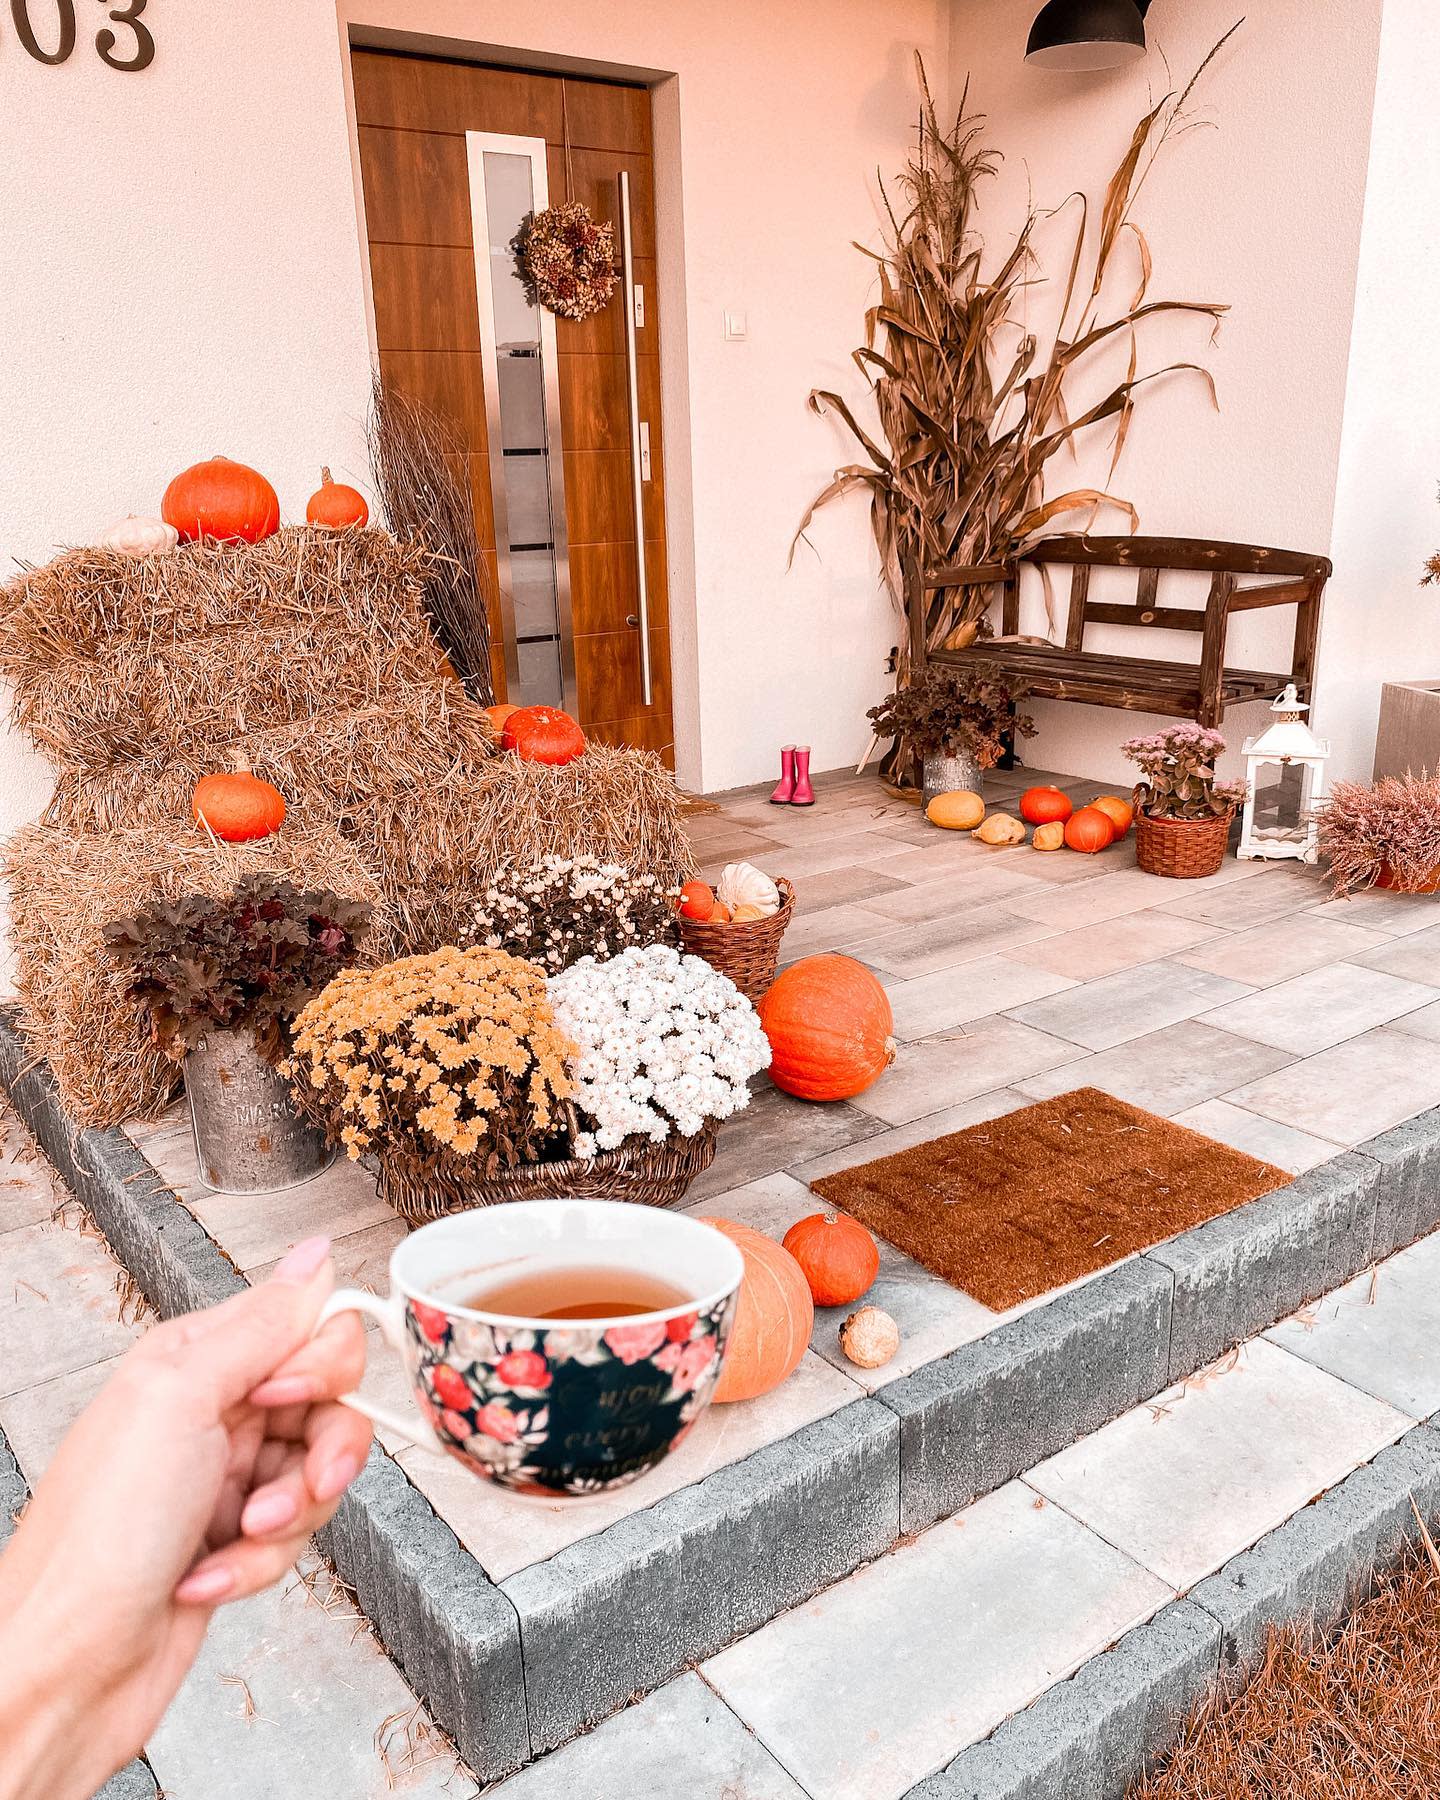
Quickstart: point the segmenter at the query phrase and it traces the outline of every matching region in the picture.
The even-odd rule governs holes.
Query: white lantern
[[[1325,764],[1330,753],[1328,742],[1317,739],[1303,720],[1308,707],[1300,702],[1293,682],[1272,705],[1274,721],[1260,736],[1246,740],[1243,747],[1248,790],[1243,812],[1241,840],[1236,854],[1242,859],[1295,859],[1314,864],[1318,855],[1317,809],[1325,794]]]

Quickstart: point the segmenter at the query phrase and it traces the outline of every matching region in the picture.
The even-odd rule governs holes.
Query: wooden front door
[[[594,740],[657,749],[673,767],[650,98],[645,88],[356,49],[354,84],[381,375],[452,418],[463,442],[478,535],[497,599],[490,618],[496,698],[570,706]],[[628,176],[632,274],[602,311],[578,323],[544,311],[523,290],[509,245],[530,210],[575,198],[621,233],[621,171]],[[648,701],[642,639],[649,643]]]

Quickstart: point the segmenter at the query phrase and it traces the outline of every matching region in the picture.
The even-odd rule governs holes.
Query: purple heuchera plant
[[[1202,820],[1227,815],[1244,802],[1248,788],[1244,780],[1222,781],[1216,778],[1215,763],[1227,746],[1219,731],[1186,722],[1122,743],[1122,753],[1139,765],[1143,775],[1135,790],[1137,807],[1156,818]]]

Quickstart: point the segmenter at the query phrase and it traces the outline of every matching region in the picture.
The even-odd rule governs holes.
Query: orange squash
[[[580,726],[570,715],[559,709],[545,706],[532,706],[515,709],[505,721],[502,736],[502,747],[513,751],[521,760],[563,766],[577,759],[586,749],[586,741]]]
[[[193,466],[175,477],[167,487],[160,506],[163,520],[177,529],[181,541],[189,542],[203,538],[254,543],[273,534],[279,527],[279,501],[269,481],[255,469],[220,456]]]
[[[803,1218],[790,1227],[783,1240],[783,1247],[795,1257],[805,1275],[814,1303],[819,1306],[847,1305],[862,1296],[873,1284],[879,1269],[879,1250],[873,1237],[863,1225],[841,1213],[821,1212]]]
[[[1092,806],[1087,806],[1072,814],[1065,826],[1065,843],[1072,849],[1089,855],[1105,849],[1116,839],[1115,825],[1106,813]]]
[[[503,739],[504,728],[510,717],[520,710],[518,706],[506,703],[497,703],[482,709],[497,739]]]
[[[1028,789],[1022,796],[1019,804],[1022,818],[1031,825],[1042,825],[1054,822],[1063,823],[1069,819],[1074,809],[1071,800],[1055,786],[1038,786]]]
[[[759,1016],[773,1055],[769,1073],[777,1088],[797,1097],[818,1102],[847,1099],[869,1089],[894,1059],[893,1015],[887,993],[877,977],[855,959],[835,953],[806,957],[781,973],[759,1005]]]
[[[678,910],[682,916],[699,921],[710,920],[718,903],[712,890],[704,881],[690,880],[681,887],[678,903]]]
[[[1032,848],[1042,852],[1052,852],[1064,848],[1066,825],[1057,820],[1037,826],[1032,837]]]
[[[1119,842],[1127,836],[1133,822],[1134,809],[1131,803],[1116,795],[1102,795],[1089,804],[1094,808],[1102,812],[1111,820],[1115,833],[1115,841]]]
[[[772,1391],[795,1370],[807,1349],[814,1323],[814,1306],[804,1273],[795,1258],[782,1245],[744,1225],[730,1220],[712,1218],[703,1220],[727,1236],[741,1252],[745,1266],[738,1303],[720,1375],[713,1398],[718,1403],[748,1400]]]
[[[276,787],[243,768],[206,775],[197,783],[192,796],[192,814],[197,824],[208,828],[217,838],[227,842],[245,842],[267,837],[279,829],[286,815],[286,802]]]
[[[350,526],[363,527],[369,523],[369,508],[364,496],[354,487],[333,481],[329,467],[322,467],[320,486],[307,502],[306,522],[339,529]]]
[[[708,922],[718,924],[727,924],[732,922],[732,914],[730,908],[722,901],[717,898],[710,913]]]

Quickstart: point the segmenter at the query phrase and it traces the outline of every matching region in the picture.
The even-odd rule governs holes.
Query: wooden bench
[[[1325,557],[1255,546],[1201,540],[1071,535],[1041,540],[1013,564],[935,568],[908,582],[907,611],[913,667],[987,660],[1028,683],[1030,695],[1192,719],[1205,726],[1218,726],[1228,706],[1277,697],[1291,681],[1308,700],[1313,679],[1322,594],[1333,565]],[[1225,648],[1230,617],[1239,612],[1293,604],[1297,609],[1291,667],[1282,673],[1226,667]],[[925,650],[937,593],[960,586],[998,587],[1001,591],[1002,634],[959,649]],[[1019,577],[1026,563],[1040,567],[1070,565],[1068,622],[1063,645],[1019,638]],[[1084,648],[1086,628],[1093,624],[1190,631],[1200,635],[1200,659],[1195,663],[1114,654]],[[1209,593],[1203,608],[1159,604],[1160,574],[1167,571],[1210,573]],[[1093,568],[1133,570],[1138,580],[1134,602],[1089,598]],[[1258,584],[1240,584],[1243,576],[1266,578]]]

